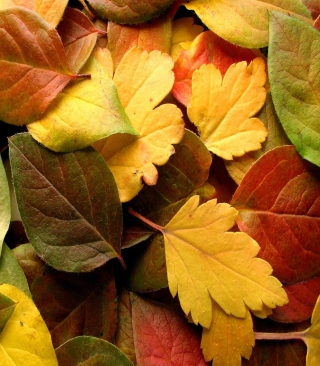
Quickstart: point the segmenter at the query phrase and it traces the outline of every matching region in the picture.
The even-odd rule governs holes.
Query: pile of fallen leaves
[[[320,4],[318,0],[78,0],[0,0],[0,117],[2,162],[0,158],[0,363],[5,366],[118,366],[205,365],[212,361],[215,366],[266,365],[314,366],[320,363],[320,125]]]

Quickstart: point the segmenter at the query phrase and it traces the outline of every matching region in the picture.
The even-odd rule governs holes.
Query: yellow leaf
[[[255,342],[254,337],[253,326],[251,316],[247,307],[244,318],[238,318],[227,314],[214,302],[212,302],[213,319],[209,329],[203,328],[202,332],[201,347],[206,361],[213,360],[213,366],[241,366],[241,356],[242,356],[249,360]]]
[[[5,284],[0,285],[0,292],[17,303],[15,309],[0,335],[0,354],[1,366],[58,366],[55,352],[51,340],[50,334],[40,314],[35,305],[29,297],[25,295],[22,291],[11,285]]]
[[[97,49],[90,58],[81,72],[91,74],[91,79],[87,79],[79,82],[69,84],[57,97],[52,103],[41,120],[28,124],[28,130],[35,139],[50,149],[56,151],[68,152],[83,148],[91,144],[95,141],[116,133],[127,133],[136,134],[119,100],[115,85],[109,75],[112,65],[107,69],[98,61],[101,57],[101,53],[108,53],[108,50]],[[108,59],[112,62],[111,58]]]
[[[306,366],[318,366],[320,361],[320,296],[319,296],[316,303],[312,316],[311,321],[311,326],[307,330],[303,332],[303,339],[307,346]]]
[[[176,60],[178,56],[183,49],[187,49],[191,47],[193,40],[205,29],[201,26],[194,23],[194,18],[180,18],[172,22],[172,32],[171,47],[170,54],[173,60]]]
[[[268,262],[255,257],[259,251],[260,247],[253,239],[243,232],[225,232],[234,225],[237,210],[225,203],[217,204],[215,199],[199,206],[199,196],[194,196],[187,202],[163,229],[166,257],[168,280],[170,292],[174,296],[178,293],[181,306],[186,314],[190,312],[194,322],[208,328],[211,324],[212,316],[211,298],[217,302],[226,313],[242,318],[246,316],[246,306],[255,311],[263,310],[264,305],[270,308],[283,305],[288,302],[286,293],[277,279],[271,275],[272,269]]]
[[[192,78],[192,93],[191,102],[188,108],[188,115],[190,119],[198,128],[201,139],[210,151],[227,160],[231,160],[233,156],[242,156],[247,152],[256,150],[261,148],[261,144],[265,139],[267,135],[267,130],[261,121],[257,118],[250,118],[254,115],[261,109],[266,99],[266,91],[264,85],[266,81],[265,64],[261,58],[257,58],[247,67],[246,62],[241,62],[230,66],[223,79],[219,70],[212,64],[202,65],[200,69],[195,71]]]
[[[120,136],[114,135],[103,141],[97,142],[94,146],[101,154],[107,162],[109,167],[113,174],[119,190],[121,202],[130,201],[143,187],[143,182],[150,185],[156,184],[158,173],[154,165],[164,165],[174,152],[173,144],[179,143],[183,137],[184,131],[184,124],[181,111],[174,104],[164,104],[155,108],[171,90],[174,80],[173,69],[173,62],[170,56],[159,51],[148,52],[140,48],[132,48],[122,59],[116,71],[114,78],[120,100],[134,128],[140,136]]]

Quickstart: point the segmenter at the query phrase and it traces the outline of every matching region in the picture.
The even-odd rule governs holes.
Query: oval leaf
[[[70,340],[59,347],[56,350],[59,366],[80,366],[84,364],[92,366],[133,366],[132,362],[114,345],[101,339],[87,336],[80,336]]]
[[[8,123],[19,125],[27,124],[38,119],[61,90],[65,87],[68,82],[76,77],[70,69],[61,40],[56,30],[40,17],[36,12],[20,7],[14,7],[0,12],[0,32],[1,36],[0,49],[0,78],[1,82],[0,97],[0,119]]]
[[[28,237],[31,243],[40,257],[53,267],[60,270],[75,272],[90,271],[111,259],[117,257],[121,260],[119,253],[122,228],[122,220],[121,207],[115,182],[111,173],[104,161],[94,149],[90,148],[73,153],[63,154],[56,154],[39,145],[29,134],[19,134],[12,137],[10,141],[10,156],[15,189],[19,208]]]
[[[10,196],[9,187],[6,174],[3,163],[1,157],[0,158],[0,256],[1,254],[3,241],[9,227],[11,215],[11,211]]]

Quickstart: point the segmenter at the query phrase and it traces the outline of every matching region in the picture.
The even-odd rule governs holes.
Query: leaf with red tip
[[[174,311],[161,304],[155,303],[149,300],[145,300],[137,296],[132,294],[132,313],[133,325],[137,362],[139,366],[163,366],[169,364],[173,366],[188,366],[192,365],[201,366],[207,365],[200,350],[200,336],[195,328]]]
[[[235,193],[231,203],[239,212],[237,223],[241,231],[246,232],[260,244],[261,248],[259,256],[269,262],[272,266],[276,277],[282,281],[289,283],[307,280],[320,274],[320,250],[319,246],[320,236],[320,175],[318,170],[300,157],[293,146],[282,146],[269,151],[256,162],[246,175]]]
[[[0,47],[0,119],[10,124],[21,125],[29,123],[41,117],[50,103],[65,86],[71,80],[77,77],[71,70],[68,64],[63,45],[57,31],[33,11],[20,7],[15,7],[0,12],[0,34],[1,38]]]

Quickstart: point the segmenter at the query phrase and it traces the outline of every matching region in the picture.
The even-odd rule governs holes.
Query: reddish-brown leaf
[[[171,23],[169,15],[166,14],[151,20],[147,23],[143,23],[138,25],[122,25],[108,21],[108,49],[110,50],[114,63],[115,68],[118,66],[124,54],[131,48],[135,46],[141,47],[150,52],[153,50],[160,50],[158,51],[169,53],[171,44]]]
[[[315,20],[320,14],[320,4],[318,0],[302,0],[302,3],[307,7],[310,12],[313,19]]]
[[[132,313],[134,337],[136,352],[137,362],[139,366],[163,366],[167,365],[178,366],[203,366],[207,365],[201,352],[200,345],[200,337],[196,328],[188,323],[187,320],[179,315],[174,311],[161,304],[155,303],[149,300],[145,300],[137,296],[132,294]]]
[[[320,292],[320,277],[316,277],[308,281],[303,282],[289,285],[285,285],[284,288],[288,295],[289,303],[281,307],[277,307],[273,312],[270,318],[276,321],[281,322],[300,322],[307,319],[311,317],[313,310]]]
[[[23,125],[39,119],[50,103],[64,87],[68,82],[76,77],[72,72],[68,64],[63,45],[57,31],[45,21],[36,13],[28,9],[20,7],[14,7],[0,12],[0,86],[0,119],[10,124]]]
[[[301,159],[293,146],[282,146],[269,151],[256,162],[246,175],[235,193],[231,203],[239,212],[237,223],[241,231],[246,232],[260,244],[261,248],[259,256],[269,262],[274,270],[274,275],[283,282],[292,283],[307,280],[320,274],[320,186],[319,171],[309,163]]]
[[[68,7],[64,13],[63,18],[58,27],[57,30],[62,40],[71,69],[75,72],[79,72],[89,57],[96,43],[97,36],[100,31],[94,27],[89,18],[82,12],[74,8]]]
[[[191,84],[193,72],[202,65],[212,63],[219,69],[223,76],[231,64],[243,61],[251,62],[256,56],[251,50],[236,46],[229,43],[210,31],[207,31],[200,34],[194,41],[190,49],[182,51],[176,61],[173,70],[175,74],[175,82],[172,91],[173,96],[180,102],[186,106],[189,104],[191,96]]]

